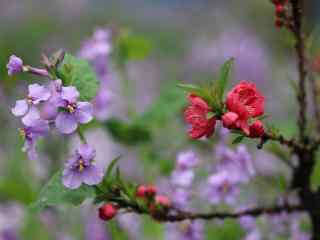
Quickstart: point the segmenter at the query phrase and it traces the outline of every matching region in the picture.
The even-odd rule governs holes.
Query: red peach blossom
[[[112,219],[117,213],[117,207],[112,204],[108,203],[106,204],[105,204],[101,207],[99,209],[99,218],[105,221]]]
[[[236,124],[239,117],[238,114],[237,114],[233,112],[229,112],[225,113],[222,117],[223,126],[226,128],[231,129],[236,128]]]
[[[250,134],[249,136],[253,138],[258,138],[262,137],[265,133],[264,128],[262,121],[258,120],[256,121],[250,126],[249,131],[250,129]]]
[[[184,115],[185,121],[191,125],[191,129],[189,131],[189,136],[194,139],[196,139],[200,138],[204,136],[209,137],[213,134],[215,126],[216,121],[215,117],[212,117],[208,118],[208,113],[212,111],[211,110],[207,103],[201,98],[195,95],[191,94],[187,97],[191,105],[187,107],[187,108],[184,113]]]
[[[249,129],[248,120],[253,117],[257,117],[264,114],[264,104],[265,100],[263,95],[257,90],[255,84],[250,83],[243,81],[237,85],[228,93],[226,101],[226,105],[228,110],[237,114],[239,118],[237,122],[237,126],[244,131],[245,134],[249,135]]]

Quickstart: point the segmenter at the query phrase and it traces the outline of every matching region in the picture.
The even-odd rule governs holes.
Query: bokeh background
[[[54,132],[40,144],[40,158],[31,162],[21,151],[22,141],[18,133],[19,121],[13,117],[10,110],[16,100],[24,96],[28,84],[40,80],[27,74],[8,77],[6,66],[9,56],[14,53],[31,65],[40,66],[41,53],[49,54],[61,48],[76,55],[80,51],[84,41],[91,38],[97,28],[127,29],[150,44],[150,54],[143,59],[129,61],[124,70],[126,81],[120,80],[124,76],[112,62],[106,62],[110,71],[110,103],[107,107],[108,118],[98,126],[90,128],[87,133],[89,142],[97,148],[97,161],[105,166],[115,157],[121,153],[120,166],[126,178],[139,183],[154,183],[166,194],[172,194],[171,182],[177,154],[189,150],[194,151],[199,159],[192,188],[187,187],[192,193],[191,209],[201,211],[213,209],[235,209],[223,204],[210,205],[203,191],[208,186],[207,179],[215,165],[223,156],[218,147],[222,145],[232,151],[241,151],[235,146],[229,145],[233,138],[218,128],[216,136],[212,141],[193,142],[188,139],[182,116],[183,110],[187,103],[184,92],[176,87],[178,82],[199,83],[213,80],[219,65],[231,57],[235,57],[234,75],[229,87],[241,80],[253,81],[266,96],[268,120],[289,137],[296,132],[295,123],[296,109],[294,93],[291,82],[297,78],[292,37],[284,30],[274,28],[274,7],[268,0],[253,0],[249,1],[189,0],[60,0],[53,1],[31,0],[0,0],[0,183],[0,240],[28,239],[37,240],[56,239],[60,240],[153,239],[200,239],[220,240],[247,239],[283,239],[306,239],[309,228],[308,220],[303,216],[288,216],[260,217],[256,223],[259,233],[252,234],[238,221],[211,221],[204,223],[159,224],[144,216],[124,215],[106,225],[97,219],[96,209],[89,202],[77,207],[64,206],[48,209],[37,215],[29,213],[28,207],[36,198],[41,188],[56,171],[61,168],[77,141],[76,137],[62,137]],[[284,162],[288,159],[289,153],[270,143],[263,151],[257,151],[252,141],[244,141],[245,147],[241,145],[252,160],[255,171],[254,179],[241,188],[241,194],[237,202],[236,208],[277,203],[287,196],[286,191],[290,171]],[[315,0],[306,4],[306,30],[308,34],[316,29],[320,8],[320,2]],[[118,133],[110,125],[110,119],[129,125],[135,123],[147,131],[124,132],[132,137],[122,138],[113,136]],[[280,225],[285,227],[278,232],[273,228]],[[128,105],[135,114],[128,114]]]

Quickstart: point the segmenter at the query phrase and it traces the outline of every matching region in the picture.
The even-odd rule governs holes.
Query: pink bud
[[[262,137],[265,133],[264,128],[262,121],[258,120],[256,121],[251,125],[249,129],[250,133],[250,135],[249,136],[253,138],[258,138]]]
[[[106,204],[99,208],[99,218],[105,221],[111,220],[117,213],[117,207],[112,204],[108,203],[109,204]]]
[[[142,185],[138,186],[138,187],[136,191],[136,196],[142,198],[144,198],[146,194],[147,187],[143,185]]]
[[[171,204],[171,202],[169,198],[163,195],[159,195],[155,197],[155,203],[161,205],[161,206],[166,208],[170,208]]]
[[[222,120],[223,124],[224,127],[229,129],[236,128],[236,121],[237,121],[239,117],[237,116],[239,115],[233,112],[228,112],[226,113],[222,116]]]

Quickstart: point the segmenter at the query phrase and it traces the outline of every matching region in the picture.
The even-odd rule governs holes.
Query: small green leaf
[[[143,37],[133,34],[128,31],[124,30],[120,34],[115,44],[115,50],[114,52],[115,58],[118,63],[122,65],[127,63],[128,61],[133,60],[140,60],[144,59],[149,56],[150,53],[152,48],[151,43],[149,40]]]
[[[56,173],[42,190],[39,195],[37,201],[30,206],[30,210],[34,212],[38,212],[49,206],[59,205],[63,204],[74,205],[80,205],[85,199],[90,198],[95,198],[95,189],[94,187],[83,184],[77,189],[72,190],[65,187],[64,186],[61,179],[62,175],[62,170]]]
[[[80,99],[84,101],[88,101],[92,100],[92,98],[96,96],[99,86],[99,82],[96,77],[95,73],[87,61],[83,59],[77,58],[69,54],[66,54],[62,63],[57,73],[58,77],[63,81],[64,85],[70,85],[75,86],[78,90],[80,94]]]
[[[237,136],[232,142],[232,144],[237,144],[241,142],[242,142],[245,137],[244,135],[239,135],[241,136]]]
[[[214,82],[214,85],[216,89],[214,93],[215,94],[216,94],[219,101],[222,102],[223,102],[223,97],[226,87],[231,75],[232,65],[233,67],[234,59],[232,58],[230,59],[224,63],[220,69],[218,76],[218,78],[216,82]]]
[[[209,119],[210,119],[216,115],[212,112],[208,112],[206,118]]]
[[[150,131],[145,127],[138,124],[129,124],[119,119],[116,118],[112,118],[107,121],[106,121],[104,125],[105,127],[116,141],[130,146],[134,146],[136,145],[145,143],[150,141],[152,137]]]
[[[311,186],[312,190],[317,191],[319,189],[320,185],[320,159],[318,155],[316,162],[315,167],[314,165],[313,172],[311,178]]]

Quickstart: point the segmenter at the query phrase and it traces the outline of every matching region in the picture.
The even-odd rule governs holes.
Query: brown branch
[[[306,98],[306,77],[307,73],[306,71],[305,52],[304,47],[305,49],[304,36],[302,30],[302,8],[300,0],[290,0],[292,7],[292,17],[293,25],[291,29],[296,39],[296,43],[295,47],[298,60],[297,67],[298,65],[299,79],[299,90],[297,98],[299,105],[299,116],[298,120],[299,132],[300,142],[304,142],[305,138],[306,120],[307,103]]]
[[[284,206],[279,206],[264,208],[258,208],[232,213],[219,212],[205,213],[194,213],[190,212],[178,211],[175,213],[170,213],[166,215],[161,216],[161,215],[157,217],[157,220],[168,222],[174,222],[186,220],[190,220],[201,219],[205,220],[216,219],[221,219],[232,218],[234,219],[239,218],[243,216],[248,216],[257,217],[264,214],[276,214],[284,212],[290,213],[299,211],[303,211],[306,209],[300,205],[293,206],[287,205],[282,205]]]
[[[302,144],[293,139],[287,139],[281,135],[276,135],[269,133],[265,133],[265,135],[261,138],[261,142],[257,145],[258,149],[261,149],[266,142],[270,140],[273,141],[279,142],[280,144],[285,145],[288,147],[293,149],[294,150],[300,150],[305,148],[306,147]]]

